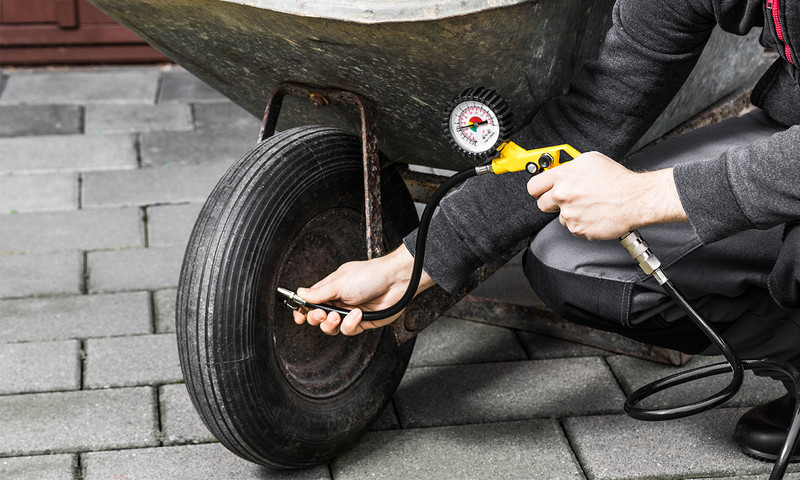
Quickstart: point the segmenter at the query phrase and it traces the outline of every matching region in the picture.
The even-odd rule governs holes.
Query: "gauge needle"
[[[460,129],[472,128],[471,127],[483,125],[488,123],[490,121],[488,120],[484,120],[480,122],[470,123],[468,125],[462,126],[461,125]]]

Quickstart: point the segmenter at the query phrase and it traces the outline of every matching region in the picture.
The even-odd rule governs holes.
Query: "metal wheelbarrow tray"
[[[274,136],[268,120],[265,136],[224,175],[201,211],[188,245],[178,291],[177,330],[182,367],[188,391],[203,421],[227,448],[248,460],[275,467],[301,467],[329,461],[359,438],[386,407],[402,377],[413,348],[413,335],[505,261],[480,269],[460,293],[449,297],[435,287],[419,297],[393,329],[373,330],[353,338],[324,336],[317,328],[296,326],[273,292],[277,286],[310,285],[344,262],[393,249],[416,224],[416,210],[396,166],[408,163],[457,170],[473,165],[450,150],[442,135],[442,111],[453,96],[467,87],[483,85],[499,91],[513,105],[516,124],[526,124],[543,101],[564,91],[577,66],[595,54],[610,23],[611,0],[540,1],[500,0],[389,1],[165,0],[89,0],[191,72],[258,117],[262,115],[278,84],[291,83],[290,93],[309,95],[325,108],[315,108],[306,99],[287,96]],[[647,135],[652,139],[740,85],[763,54],[755,35],[737,39],[716,33],[685,88]]]

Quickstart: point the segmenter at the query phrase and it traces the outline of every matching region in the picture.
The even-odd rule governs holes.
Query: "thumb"
[[[310,288],[299,288],[297,294],[306,301],[314,303],[320,303],[339,298],[338,289],[334,286],[334,282],[327,282],[324,284],[316,284]]]

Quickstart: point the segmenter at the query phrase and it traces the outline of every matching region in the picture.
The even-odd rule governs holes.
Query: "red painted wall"
[[[87,63],[143,63],[169,61],[165,56],[145,43],[142,39],[118,24],[94,7],[83,0],[0,0],[0,65]]]

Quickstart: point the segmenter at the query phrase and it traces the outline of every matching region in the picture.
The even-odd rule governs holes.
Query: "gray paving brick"
[[[5,105],[0,108],[0,136],[54,135],[59,134],[74,134],[81,133],[82,125],[82,107],[75,105]]]
[[[713,477],[714,480],[769,480],[769,474],[764,474],[762,475],[749,475],[745,476],[725,477]],[[789,472],[784,475],[783,480],[800,480],[800,473],[793,473]],[[703,478],[705,479],[696,478],[687,480],[707,480],[708,477]]]
[[[0,338],[3,342],[36,341],[56,339],[100,337],[119,335],[150,334],[151,324],[151,317],[149,295],[146,291],[128,293],[41,298],[29,298],[10,300],[0,300]]]
[[[596,356],[605,356],[611,354],[606,351],[572,342],[555,338],[524,331],[517,331],[518,335],[523,346],[530,359],[560,358],[569,357]]]
[[[11,480],[74,480],[74,471],[77,464],[77,459],[74,455],[64,454],[58,455],[44,455],[24,457],[18,457],[0,458],[0,478]]]
[[[403,428],[416,427],[491,422],[581,414],[595,414],[621,412],[624,399],[610,371],[600,359],[588,358],[545,360],[470,365],[411,368],[407,371],[394,398]]]
[[[86,352],[84,382],[85,388],[100,388],[181,382],[182,378],[178,356],[176,339],[174,334],[153,335],[91,339],[86,341]]]
[[[374,479],[427,479],[436,480],[448,478],[473,479],[583,479],[581,471],[557,423],[551,419],[478,425],[452,426],[414,430],[371,432],[351,450],[334,460],[332,468],[334,478],[341,480],[369,478]]]
[[[88,135],[161,131],[189,131],[194,129],[191,107],[187,104],[176,104],[146,105],[90,105],[86,107],[86,121],[85,130]]]
[[[80,389],[81,368],[80,363],[80,342],[73,340],[59,341],[8,344],[0,344],[0,372],[5,372],[0,378],[0,394],[41,392],[48,391],[73,390]]]
[[[82,71],[15,73],[10,75],[0,100],[0,104],[64,104],[107,103],[151,103],[155,101],[157,85],[160,72],[156,69],[126,68],[117,68],[104,71]]]
[[[229,101],[219,103],[199,104],[194,106],[195,122],[198,129],[208,132],[217,132],[217,134],[226,134],[230,131],[246,132],[250,134],[251,143],[255,142],[261,127],[261,118],[255,117],[238,105]]]
[[[184,384],[164,385],[159,390],[159,396],[161,407],[161,422],[162,428],[161,437],[164,444],[169,445],[193,443],[206,443],[216,441],[214,437],[203,423],[192,403]]]
[[[199,203],[147,207],[148,221],[148,238],[150,246],[180,245],[185,246],[188,241],[191,231],[203,205]]]
[[[85,480],[123,479],[128,480],[195,480],[199,478],[209,478],[245,480],[329,480],[330,476],[326,465],[302,470],[276,470],[254,464],[238,457],[219,444],[206,444],[105,452],[94,452],[81,455],[86,469]]]
[[[83,271],[83,258],[79,252],[61,253],[28,254],[20,255],[0,255],[0,298],[7,297],[21,297],[37,295],[81,294]]]
[[[543,302],[536,296],[525,276],[521,267],[510,262],[509,264],[501,268],[477,288],[470,294],[477,297],[490,298],[505,302],[521,305],[530,306],[544,306]]]
[[[249,129],[237,130],[228,129],[222,133],[197,130],[190,132],[161,132],[143,133],[141,141],[141,157],[143,166],[170,166],[193,165],[220,164],[229,165],[241,157],[255,144],[258,134],[258,127],[254,132]]]
[[[44,175],[0,175],[0,214],[42,211],[57,211],[78,209],[78,179],[76,174],[64,173],[56,173]]]
[[[157,420],[155,416],[154,393],[150,387],[135,388],[0,396],[0,411],[5,412],[0,417],[0,456],[16,456],[43,453],[75,452],[80,451],[153,446],[157,444]]]
[[[127,250],[91,252],[87,255],[88,269],[88,288],[90,293],[136,290],[154,290],[173,287],[177,286],[184,250],[180,247],[164,247],[160,248],[132,249]]]
[[[67,212],[49,212],[7,215],[0,215],[0,253],[9,252],[46,252],[76,250],[90,250],[114,248],[144,247],[144,232],[141,209],[135,208],[117,209],[78,210]]]
[[[425,205],[425,204],[420,203],[415,201],[414,205],[417,213],[417,216],[420,220],[424,211]]]
[[[20,137],[2,139],[3,161],[0,167],[0,173],[44,173],[101,170],[134,169],[138,168],[133,136],[127,135],[87,136],[81,135],[61,135],[55,136]]]
[[[479,363],[502,361],[526,360],[527,357],[513,330],[494,326],[446,317],[442,317],[425,329],[418,337],[410,363],[413,367],[422,366]]]
[[[224,96],[187,71],[181,68],[174,68],[162,72],[161,85],[158,98],[158,103],[169,102],[218,102],[228,100]]]
[[[724,361],[724,357],[711,357],[695,356],[685,365],[681,367],[670,366],[624,356],[611,356],[606,359],[627,395],[648,383],[675,373]],[[721,391],[729,383],[730,375],[720,375],[699,380],[690,384],[679,385],[660,393],[644,402],[642,406],[652,408],[674,407],[704,398],[713,393]],[[785,394],[786,390],[781,382],[754,375],[751,370],[745,373],[745,379],[740,392],[728,402],[725,406],[753,406],[767,402]]]
[[[154,293],[154,299],[156,322],[156,329],[157,333],[166,333],[175,332],[175,314],[177,289],[167,289],[165,290],[160,290]]]
[[[103,172],[90,172],[83,175],[83,208],[148,205],[166,203],[204,202],[211,191],[226,170],[227,165],[215,164],[215,165],[150,168],[131,171]]]
[[[733,430],[738,416],[745,410],[737,409],[718,409],[688,418],[663,422],[645,422],[635,420],[625,415],[568,418],[563,422],[569,439],[578,458],[589,478],[598,479],[682,478],[765,473],[771,470],[772,465],[749,458],[739,452],[732,439]],[[790,471],[798,471],[798,464],[790,467]]]
[[[523,264],[524,250],[523,250],[510,259],[506,265],[509,266],[515,266],[522,267]]]

